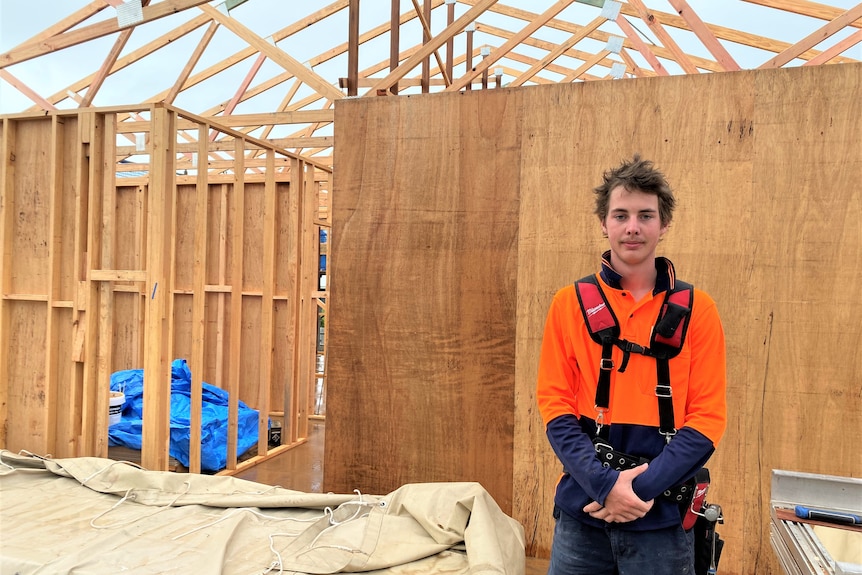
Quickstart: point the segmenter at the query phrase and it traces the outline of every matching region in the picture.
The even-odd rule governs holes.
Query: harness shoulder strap
[[[668,442],[677,432],[674,419],[672,393],[669,369],[669,360],[679,354],[683,346],[691,314],[694,288],[691,284],[676,279],[674,288],[666,293],[665,300],[654,327],[650,343],[650,353],[656,357],[657,380],[655,393],[657,397],[659,416],[659,433],[665,437]]]
[[[661,309],[653,331],[650,343],[650,349],[656,357],[665,356],[669,359],[678,355],[683,346],[688,327],[693,301],[693,285],[676,279],[673,289],[666,292],[665,301]]]
[[[607,428],[602,425],[603,414],[609,408],[610,394],[610,376],[614,366],[612,358],[613,346],[618,340],[620,332],[619,324],[601,288],[595,275],[589,275],[575,282],[575,288],[585,323],[592,339],[603,347],[595,398],[595,406],[597,410],[597,426],[599,435],[607,439]]]
[[[601,345],[605,337],[617,338],[620,332],[619,324],[595,275],[588,275],[575,282],[576,291],[583,316],[592,339]]]

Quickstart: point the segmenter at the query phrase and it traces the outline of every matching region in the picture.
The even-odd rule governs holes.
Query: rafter
[[[24,95],[29,99],[34,102],[44,110],[56,110],[55,106],[46,100],[24,83],[10,73],[8,70],[0,69],[0,77]]]
[[[843,9],[805,0],[741,0],[745,2],[786,11],[809,17],[830,21],[842,15]],[[848,23],[848,25],[858,28],[862,28],[862,21]]]
[[[840,54],[851,48],[862,41],[862,30],[857,30],[855,33],[840,41],[814,58],[802,65],[806,66],[825,64]]]
[[[38,44],[48,39],[63,33],[108,7],[108,4],[102,0],[94,0],[86,6],[85,6],[34,36],[13,48],[10,52],[16,51],[26,46]]]
[[[765,68],[780,67],[798,57],[803,53],[844,28],[850,23],[854,22],[862,17],[862,2],[854,7],[846,11],[836,18],[766,62],[758,68]]]
[[[67,48],[98,38],[119,32],[121,28],[116,19],[110,19],[78,29],[68,31],[62,34],[54,36],[36,44],[29,44],[19,49],[0,54],[0,69],[49,53]],[[142,8],[143,19],[137,26],[172,15],[192,7],[206,3],[209,0],[165,0],[155,5]]]
[[[164,98],[164,102],[173,103],[192,71],[197,64],[206,48],[209,44],[218,28],[219,24],[215,21],[211,22],[201,39],[196,46],[188,61],[181,71],[172,87]]]
[[[700,40],[721,66],[727,71],[737,71],[741,69],[732,57],[720,43],[708,26],[701,20],[694,10],[692,10],[685,0],[667,0],[671,4],[689,25],[692,31]]]
[[[481,74],[517,45],[532,34],[573,2],[575,0],[559,0],[526,26],[519,32],[496,50],[492,50],[491,54],[485,58],[475,67],[449,86],[445,91],[455,91],[459,90],[471,82],[473,78]]]
[[[332,99],[340,99],[344,97],[343,93],[318,74],[285,52],[279,49],[275,44],[271,44],[235,19],[224,15],[218,10],[205,4],[198,8],[206,13],[223,26],[233,32],[262,54],[264,54],[273,61],[302,80],[322,95]]]
[[[484,23],[477,24],[477,29],[485,33],[506,39],[510,38],[514,36],[514,32],[491,26]],[[524,40],[521,45],[532,46],[549,52],[553,50],[555,45],[550,42],[531,37]],[[591,58],[594,54],[571,48],[561,55],[583,62]],[[609,34],[596,30],[587,37],[603,42],[607,42]],[[539,60],[532,58],[527,61],[522,59],[518,60],[515,52],[510,52],[506,57],[510,59],[531,65],[535,64]],[[560,73],[564,76],[571,72],[572,68],[567,68],[563,73],[555,69],[555,64],[550,64],[545,68],[549,71]],[[614,62],[603,62],[603,65],[610,67]],[[654,72],[648,71],[646,75],[654,75]]]
[[[715,72],[722,71],[721,66],[712,60],[693,56],[689,56],[690,60],[699,68]],[[552,20],[547,23],[548,27],[573,34],[578,32],[583,26],[557,20]],[[553,44],[530,37],[525,39],[522,43],[548,50],[553,50]],[[520,19],[530,20],[537,15],[526,11],[511,9],[505,14]],[[595,30],[586,37],[599,42],[606,43],[611,35],[601,30]],[[500,36],[499,29],[484,23],[477,23],[477,29],[491,34]],[[592,53],[579,52],[570,50],[565,54],[582,61],[592,58]],[[672,54],[662,46],[655,46],[652,51],[659,57],[672,59]],[[633,44],[626,39],[624,45],[634,49]],[[475,0],[461,0],[468,3]],[[507,32],[508,38],[513,34]],[[544,46],[552,46],[547,48]]]
[[[112,68],[109,75],[117,72],[141,60],[147,56],[170,44],[208,22],[209,18],[200,14],[186,23],[150,42],[138,49],[119,59]],[[56,104],[67,98],[67,92],[79,92],[87,87],[95,77],[95,72],[48,97],[48,101]]]
[[[596,54],[590,59],[585,62],[580,66],[571,74],[567,76],[563,79],[562,83],[567,83],[575,81],[592,68],[598,62],[607,56],[610,52],[607,50],[602,50]]]
[[[129,28],[122,31],[112,47],[88,88],[80,107],[89,107],[93,102],[95,97],[116,61],[129,39],[134,29],[135,28]]]
[[[650,48],[640,37],[625,17],[621,13],[615,21],[631,43],[646,60],[657,74],[661,76],[668,76],[669,74]]]
[[[645,70],[640,68],[628,52],[627,48],[623,48],[620,53],[621,57],[626,64],[628,71],[637,77],[643,77],[656,74],[652,71]]]
[[[398,11],[404,0],[392,0],[384,23],[355,37],[299,64],[281,41],[349,8],[352,0],[337,0],[270,35],[245,26],[210,4],[176,19],[181,24],[124,57],[118,57],[135,26],[119,30],[111,18],[89,26],[93,16],[108,5],[119,5],[123,0],[75,0],[88,5],[0,56],[0,77],[39,104],[29,109],[56,107],[57,103],[73,101],[85,107],[102,98],[100,89],[111,75],[138,62],[143,73],[148,56],[203,26],[199,41],[190,40],[191,58],[183,57],[183,69],[167,88],[147,101],[173,102],[185,91],[202,83],[220,89],[239,73],[244,79],[232,88],[224,101],[209,110],[224,120],[241,108],[254,109],[258,98],[246,107],[239,105],[267,92],[284,98],[276,111],[312,110],[344,95],[334,78],[323,78],[319,64],[351,53],[367,55],[366,43],[385,34],[390,34],[390,60],[354,73],[353,86],[370,95],[389,92],[381,85],[421,91],[489,88],[490,72],[493,68],[497,87],[607,78],[602,71],[625,62],[627,76],[651,76],[668,73],[669,62],[675,62],[685,72],[738,70],[739,65],[728,51],[743,45],[771,52],[768,65],[782,65],[794,60],[810,65],[859,61],[849,57],[848,50],[862,42],[858,31],[822,50],[815,49],[819,42],[845,27],[862,28],[858,8],[846,10],[805,0],[741,0],[748,3],[828,21],[819,31],[800,41],[785,42],[703,22],[685,0],[667,0],[674,9],[666,13],[646,6],[646,0],[629,0],[621,4],[620,28],[625,37],[617,56],[595,46],[613,36],[600,18],[585,26],[573,20],[560,8],[577,0],[545,1],[542,15],[505,4],[506,0],[458,0],[454,3],[442,0],[413,0],[403,14]],[[102,63],[96,72],[45,99],[10,74],[6,63],[35,51],[42,54],[102,36],[109,25],[116,30],[112,52],[96,56]],[[220,55],[210,67],[196,73],[195,67],[215,50],[212,40],[222,25],[249,44],[225,59]],[[247,115],[242,132],[284,135],[274,127],[291,124],[283,116]],[[410,19],[419,30],[418,44],[405,50],[391,43]],[[142,0],[148,18],[156,14],[155,9],[182,11],[196,0],[163,0],[150,7]],[[291,138],[311,137],[328,132],[329,118],[309,122]],[[705,59],[686,52],[683,34],[689,42],[698,38],[710,53]],[[439,8],[448,21],[445,30],[432,36],[431,12]],[[654,44],[630,27],[634,16],[650,26]],[[503,20],[498,14],[515,20],[514,33],[489,25]],[[263,78],[264,60],[271,59],[283,68]],[[318,93],[293,102],[302,84]],[[471,23],[466,51],[462,34],[466,23]],[[520,47],[541,49],[538,56],[524,54]],[[302,149],[327,150],[331,147],[310,145],[304,141]],[[457,64],[460,77],[453,80],[450,71]],[[456,5],[463,14],[456,23]],[[589,14],[589,9],[582,7],[578,15]],[[122,112],[119,121],[133,117]],[[433,56],[438,67],[429,65]],[[446,56],[439,50],[445,44]]]
[[[565,41],[549,52],[547,56],[543,58],[509,84],[514,87],[522,85],[540,71],[546,67],[569,49],[575,45],[605,22],[606,18],[599,16],[577,33],[574,34]]]
[[[654,33],[663,46],[673,54],[673,58],[687,74],[697,74],[699,72],[686,53],[684,52],[667,32],[662,25],[659,18],[649,10],[646,7],[641,0],[628,0],[628,4],[634,7],[640,17]]]

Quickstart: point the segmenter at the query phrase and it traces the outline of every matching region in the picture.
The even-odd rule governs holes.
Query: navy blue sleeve
[[[606,497],[616,482],[619,472],[603,466],[596,456],[594,447],[590,439],[582,429],[575,415],[568,414],[557,417],[548,423],[546,431],[550,444],[563,465],[565,472],[569,473],[591,498],[603,505]]]
[[[647,470],[634,479],[632,487],[634,491],[642,500],[647,501],[656,497],[669,488],[678,485],[691,478],[706,462],[714,451],[714,446],[711,440],[693,428],[687,427],[682,427],[660,454],[651,461]]]

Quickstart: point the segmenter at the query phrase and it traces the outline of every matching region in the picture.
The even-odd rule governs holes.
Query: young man
[[[634,351],[639,347],[660,349],[651,338],[668,292],[677,286],[672,262],[655,254],[657,245],[668,229],[676,201],[664,176],[651,162],[636,156],[604,174],[602,184],[595,189],[595,211],[609,245],[596,280],[606,302],[582,311],[576,286],[570,285],[557,292],[548,313],[540,356],[537,397],[547,436],[564,469],[556,490],[554,514],[556,521],[549,575],[678,575],[694,573],[691,532],[683,529],[677,489],[703,467],[723,434],[726,424],[726,379],[724,335],[714,300],[702,291],[694,289],[687,323],[681,323],[684,340],[677,354],[663,364],[669,368],[669,387],[658,385],[657,358]],[[619,335],[605,353],[612,353],[612,362],[603,361],[603,345],[592,339],[586,318],[608,306],[619,324]],[[597,436],[617,454],[626,454],[643,464],[618,470],[600,460],[593,442]],[[659,396],[670,396],[672,418],[671,431],[660,422]],[[609,376],[609,389],[597,395],[602,367]]]

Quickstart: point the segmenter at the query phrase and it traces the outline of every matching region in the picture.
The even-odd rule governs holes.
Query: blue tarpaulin
[[[204,382],[202,394],[201,466],[203,471],[219,471],[227,465],[228,392]],[[140,451],[142,444],[143,390],[143,369],[120,370],[112,374],[110,386],[112,391],[123,391],[125,395],[121,421],[109,427],[109,446],[125,446]],[[191,372],[185,359],[175,359],[171,367],[170,455],[185,466],[189,465]],[[258,412],[239,400],[237,456],[241,455],[258,442]]]

